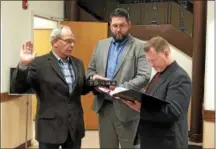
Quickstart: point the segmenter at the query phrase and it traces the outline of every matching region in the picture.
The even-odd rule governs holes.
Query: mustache
[[[112,35],[116,42],[120,42],[127,38],[128,37],[128,33],[126,34],[120,34],[119,36],[116,34],[112,34]],[[120,37],[120,38],[117,37],[121,36]]]

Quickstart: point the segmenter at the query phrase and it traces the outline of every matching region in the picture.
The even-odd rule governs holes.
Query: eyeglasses
[[[67,43],[65,44],[75,44],[75,41],[72,39],[64,39],[60,38],[61,39],[58,39],[63,41]]]
[[[110,26],[115,30],[117,30],[119,27],[120,30],[126,28],[128,26],[125,24],[118,25],[114,24]]]

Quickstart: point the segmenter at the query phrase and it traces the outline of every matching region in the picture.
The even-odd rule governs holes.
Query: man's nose
[[[71,42],[70,46],[73,47],[74,47],[74,42]]]

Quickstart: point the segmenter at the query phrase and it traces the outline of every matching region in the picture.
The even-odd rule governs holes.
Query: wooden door
[[[67,22],[61,22],[61,24],[69,26],[73,32],[76,38],[76,43],[72,53],[72,55],[83,60],[86,71],[87,67],[92,55],[94,49],[98,41],[102,39],[107,38],[108,34],[108,24],[106,23],[92,22],[69,22],[65,21]],[[87,94],[89,95],[82,96],[82,104],[84,111],[85,128],[89,130],[93,130],[98,129],[98,117],[97,115],[91,108],[93,101],[93,97],[92,93]]]
[[[37,56],[40,56],[46,54],[50,51],[51,51],[50,37],[51,31],[53,30],[49,29],[34,29],[34,40],[33,42],[34,46],[34,50],[37,54]],[[32,103],[33,120],[35,120],[36,116],[37,102],[36,95],[33,95],[32,98],[33,102]]]

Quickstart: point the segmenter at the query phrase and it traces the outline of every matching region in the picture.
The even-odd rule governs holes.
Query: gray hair
[[[61,37],[61,34],[64,27],[63,26],[59,26],[61,27],[54,28],[51,33],[50,36],[50,41],[51,45],[53,45],[55,40],[58,39],[62,38]]]

